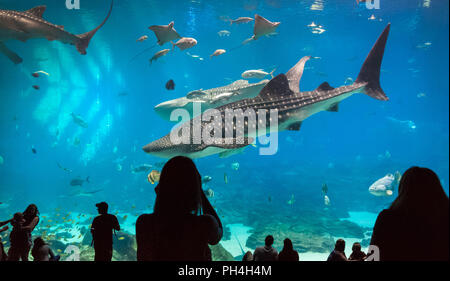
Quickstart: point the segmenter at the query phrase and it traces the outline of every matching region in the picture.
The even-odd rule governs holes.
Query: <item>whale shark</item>
[[[270,80],[265,79],[257,83],[250,83],[246,80],[238,80],[228,85],[220,87],[204,90],[202,89],[189,92],[186,96],[161,103],[155,106],[154,110],[159,116],[168,121],[176,122],[178,120],[170,120],[171,113],[176,109],[186,109],[192,117],[193,115],[193,108],[195,103],[201,103],[201,113],[207,109],[214,108],[243,99],[252,98],[256,97],[260,91]]]
[[[234,150],[240,150],[253,142],[255,138],[267,134],[267,123],[272,122],[271,117],[267,119],[267,111],[274,110],[278,116],[276,131],[299,131],[303,121],[312,115],[324,111],[337,112],[339,103],[357,93],[362,93],[380,101],[387,101],[388,98],[380,86],[380,70],[383,56],[390,29],[390,24],[388,24],[375,43],[365,60],[355,81],[351,85],[347,85],[336,88],[331,87],[327,82],[323,82],[317,89],[310,91],[300,91],[300,82],[306,62],[312,57],[306,56],[302,58],[285,74],[280,74],[269,81],[255,98],[246,99],[224,105],[215,109],[220,113],[220,118],[211,118],[210,109],[175,128],[170,133],[161,138],[149,143],[143,147],[144,152],[163,158],[168,158],[180,155],[192,158],[199,158],[217,154],[226,154]],[[264,130],[254,130],[255,122],[250,129],[250,118],[243,113],[250,109],[257,114],[258,120],[265,120]],[[208,140],[208,133],[211,134],[211,127],[216,128],[217,123],[221,124],[222,134],[222,139],[216,138],[214,142]],[[188,141],[174,140],[172,133],[179,134],[181,129],[183,133],[188,132]],[[237,114],[227,124],[226,112],[231,110]],[[238,129],[244,126],[244,135],[238,135]],[[265,119],[259,117],[261,108],[261,113],[266,115]],[[203,132],[200,139],[198,139],[198,131]]]
[[[46,9],[46,6],[41,6],[35,7],[26,11],[2,10],[0,8],[0,53],[2,53],[10,59],[13,63],[18,64],[23,61],[21,57],[5,45],[4,42],[10,40],[18,40],[25,42],[30,39],[37,38],[44,38],[50,41],[59,41],[63,43],[74,45],[80,54],[85,55],[90,41],[95,34],[107,21],[111,13],[113,5],[113,1],[111,1],[111,7],[106,17],[100,25],[91,31],[83,34],[76,35],[66,31],[63,26],[51,23],[43,19],[43,15]]]

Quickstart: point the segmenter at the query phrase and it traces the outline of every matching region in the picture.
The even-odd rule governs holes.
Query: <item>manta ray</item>
[[[157,43],[161,46],[168,42],[173,41],[171,40],[181,39],[181,37],[176,31],[173,27],[175,22],[171,21],[168,25],[153,25],[148,28],[153,31],[158,40]]]
[[[242,100],[221,106],[213,110],[219,114],[217,120],[215,115],[211,119],[211,114],[207,111],[173,129],[169,134],[148,144],[143,147],[144,152],[163,158],[169,158],[180,155],[195,158],[204,157],[215,154],[228,155],[234,150],[240,150],[252,143],[254,138],[267,134],[267,129],[271,124],[267,124],[270,119],[266,117],[260,119],[260,114],[267,116],[267,111],[275,112],[278,116],[278,125],[273,129],[277,131],[299,131],[304,120],[314,114],[324,111],[337,112],[339,103],[345,99],[357,93],[363,93],[377,100],[385,101],[389,100],[380,85],[380,69],[391,24],[388,24],[372,48],[362,66],[359,75],[353,84],[334,88],[325,81],[313,91],[300,91],[299,83],[306,63],[311,57],[307,56],[302,58],[285,74],[280,74],[268,82],[256,97]],[[188,142],[172,142],[171,133],[178,133],[186,128],[188,132]],[[214,132],[215,141],[211,143],[209,138],[213,128],[216,129],[216,124],[220,125],[222,135],[217,136]],[[262,123],[250,122],[250,115],[245,112],[255,113],[257,118],[252,118]],[[233,117],[227,121],[225,114],[230,111],[234,113]],[[196,138],[195,130],[202,132],[200,139]],[[239,136],[237,131],[244,127],[243,133],[244,141],[242,141],[242,132]],[[259,125],[264,125],[262,131]],[[258,131],[254,130],[257,124]],[[265,125],[262,120],[266,121]]]
[[[92,31],[82,34],[77,35],[70,33],[64,29],[64,26],[53,24],[43,19],[43,15],[46,9],[46,6],[38,6],[23,12],[11,10],[0,10],[0,52],[7,56],[13,63],[18,64],[22,62],[22,58],[10,49],[8,49],[4,42],[10,40],[18,40],[24,42],[33,38],[44,38],[50,41],[59,41],[63,43],[74,45],[80,54],[85,55],[90,41],[95,34],[107,21],[111,13],[113,5],[113,1],[111,1],[111,7],[106,17],[102,23]]]

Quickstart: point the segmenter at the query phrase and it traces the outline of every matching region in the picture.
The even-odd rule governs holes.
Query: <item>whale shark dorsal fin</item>
[[[285,74],[279,74],[274,78],[269,81],[260,92],[258,96],[259,97],[265,99],[263,98],[268,98],[272,96],[279,96],[293,94],[289,86],[289,82]]]
[[[26,13],[31,14],[39,18],[42,18],[43,16],[44,11],[45,13],[46,7],[46,6],[42,5],[44,6],[38,6],[30,9],[26,11]]]
[[[300,92],[300,88],[299,85],[304,69],[305,63],[312,57],[308,56],[304,56],[298,61],[296,65],[295,65],[288,71],[286,75],[289,82],[289,86],[292,91],[296,93],[296,92]]]
[[[334,88],[330,86],[328,82],[324,82],[315,90],[322,91],[326,91],[333,90]]]

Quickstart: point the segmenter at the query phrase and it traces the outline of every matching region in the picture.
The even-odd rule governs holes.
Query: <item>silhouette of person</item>
[[[366,257],[366,254],[362,251],[361,250],[361,244],[357,242],[355,242],[352,247],[352,252],[349,258],[349,261],[364,261]]]
[[[23,261],[28,261],[28,258],[32,243],[32,232],[39,222],[39,212],[37,206],[34,204],[30,204],[23,213],[16,213],[15,217],[11,223],[13,225],[13,229],[10,235],[10,240],[11,246],[8,252],[8,260],[13,261],[19,261],[20,259]]]
[[[38,237],[34,239],[33,248],[31,251],[31,253],[34,259],[34,261],[59,261],[60,257],[59,255],[55,256],[53,252],[49,246],[41,237]]]
[[[209,245],[216,245],[222,239],[223,229],[221,221],[202,190],[201,177],[193,161],[186,157],[178,156],[169,160],[162,169],[159,184],[155,187],[156,196],[153,214],[143,214],[136,221],[137,260],[142,261],[167,261],[171,260],[184,261],[212,261]]]
[[[6,261],[7,259],[7,255],[4,249],[3,243],[1,239],[1,235],[0,236],[0,262],[2,261]],[[0,227],[3,227],[1,228],[0,229],[0,234],[3,232],[8,230],[10,228],[5,224],[9,224],[12,220],[12,219],[7,221],[1,222],[0,223]]]
[[[299,257],[298,252],[294,250],[292,241],[288,238],[287,237],[284,241],[284,246],[282,250],[280,252],[278,256],[278,261],[299,261]]]
[[[120,231],[120,226],[116,216],[108,213],[108,204],[105,202],[101,202],[96,204],[99,215],[96,217],[94,219],[91,226],[91,233],[93,238],[92,242],[94,246],[95,254],[95,261],[105,261],[109,262],[112,260],[113,250],[113,231]]]
[[[335,244],[335,248],[330,254],[327,260],[328,262],[341,261],[347,261],[347,258],[345,254],[345,241],[342,239],[338,239]]]
[[[278,259],[278,253],[276,249],[272,247],[273,243],[274,243],[274,239],[272,235],[268,235],[265,239],[265,246],[256,248],[253,255],[254,257],[254,261],[277,261]]]
[[[242,261],[252,261],[254,260],[253,255],[251,251],[247,251],[244,255],[242,259]]]
[[[370,245],[375,245],[379,248],[380,260],[387,261],[414,261],[437,260],[449,260],[449,200],[442,187],[438,177],[431,169],[416,167],[410,167],[403,175],[400,181],[398,196],[391,205],[389,209],[385,209],[379,214],[374,227]]]

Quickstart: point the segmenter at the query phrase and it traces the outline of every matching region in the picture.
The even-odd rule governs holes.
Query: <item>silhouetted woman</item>
[[[14,245],[11,246],[8,252],[8,260],[13,261],[18,261],[20,258],[23,261],[28,261],[28,257],[32,243],[32,237],[31,233],[39,222],[38,210],[36,204],[30,204],[23,213],[23,221],[21,222],[16,221],[14,226],[13,222],[11,222],[13,225],[13,233],[14,231],[14,227],[17,231],[18,235],[13,235]],[[13,234],[11,233],[10,236]]]
[[[292,242],[289,238],[286,238],[284,241],[284,246],[282,250],[280,252],[278,256],[278,261],[299,261],[299,257],[298,252],[294,250]]]
[[[208,244],[215,245],[221,240],[223,232],[222,225],[218,216],[203,192],[201,185],[201,177],[195,165],[191,159],[178,156],[168,161],[162,169],[159,184],[155,187],[156,197],[153,214],[143,214],[136,221],[137,259],[141,261],[163,260],[194,261],[204,261],[211,260],[211,253]]]
[[[412,260],[420,261],[427,260],[448,260],[449,256],[449,201],[436,174],[431,170],[426,168],[412,167],[405,172],[402,177],[399,186],[399,192],[398,196],[389,209],[382,211],[379,215],[375,224],[371,241],[371,245],[379,246],[380,260],[395,260],[399,261]]]

